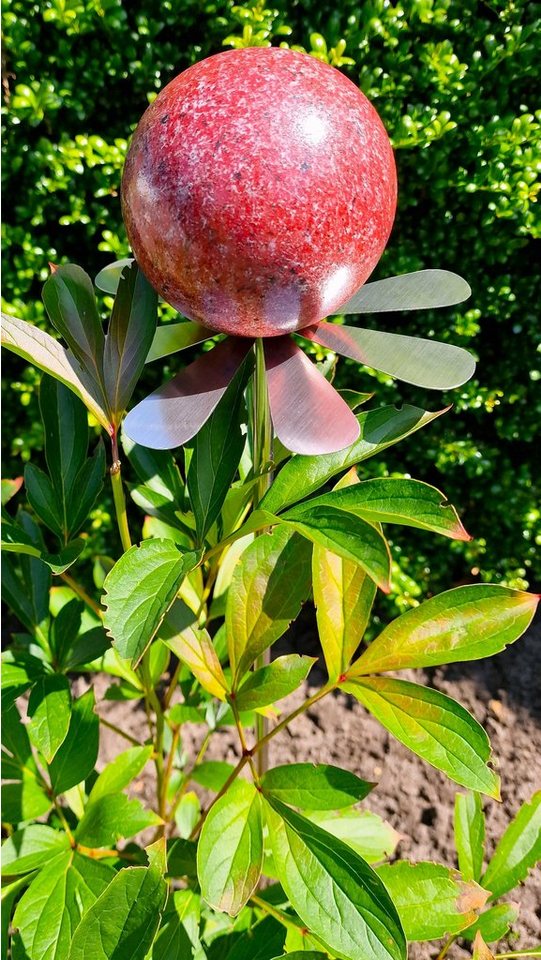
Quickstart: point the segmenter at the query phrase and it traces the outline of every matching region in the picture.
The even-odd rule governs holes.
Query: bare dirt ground
[[[413,860],[433,860],[456,867],[453,839],[453,799],[460,788],[398,744],[359,703],[340,693],[321,701],[271,742],[270,765],[292,761],[325,762],[343,766],[365,779],[380,783],[364,802],[366,806],[386,819],[402,836],[397,855]],[[428,670],[402,671],[402,677],[429,684],[460,701],[481,722],[489,734],[502,781],[502,803],[485,799],[488,856],[520,804],[541,788],[541,620],[524,637],[504,653],[485,661]],[[514,950],[538,945],[541,940],[541,872],[535,870],[524,884],[508,898],[520,903],[521,913],[511,937],[504,943]],[[143,740],[148,735],[144,710],[131,703],[103,702],[99,713]],[[273,655],[296,651],[316,656],[319,651],[313,622],[308,611],[299,626],[274,648]],[[228,728],[216,734],[207,757],[235,762],[239,755],[235,733]],[[127,747],[126,742],[104,728],[102,732],[102,764]],[[411,960],[427,960],[438,955],[434,945],[416,944],[410,947]],[[201,735],[198,727],[186,727],[183,746],[194,757]],[[150,804],[153,800],[152,770],[148,764],[148,774],[135,788]],[[314,692],[321,680],[317,663],[308,681],[306,693]],[[459,943],[451,949],[450,960],[471,957],[471,949],[465,951]],[[284,702],[284,709],[294,708],[301,699],[299,692]],[[103,695],[106,677],[97,680],[97,696]]]

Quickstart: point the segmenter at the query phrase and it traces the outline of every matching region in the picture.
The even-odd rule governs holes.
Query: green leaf
[[[530,801],[523,804],[501,838],[482,878],[482,884],[491,893],[491,899],[498,898],[512,889],[525,879],[529,870],[533,868],[541,858],[541,790],[533,795]]]
[[[13,922],[18,931],[14,939],[14,956],[31,960],[63,960],[68,956],[73,935],[81,920],[99,895],[106,889],[114,874],[112,868],[102,863],[86,858],[72,850],[58,856],[40,871],[17,905]]]
[[[284,948],[285,932],[284,926],[272,917],[268,916],[240,934],[229,951],[229,944],[232,938],[226,931],[223,938],[227,943],[227,960],[269,960]]]
[[[199,821],[201,814],[201,806],[199,798],[194,791],[189,791],[183,795],[174,817],[180,837],[187,840],[190,838],[195,827]]]
[[[86,914],[74,934],[67,960],[139,960],[144,960],[157,932],[167,897],[167,884],[157,869],[142,867],[129,867],[120,871]]]
[[[295,654],[290,654],[278,658],[268,665],[262,667],[250,673],[235,696],[235,703],[238,710],[243,711],[259,709],[279,701],[294,691],[304,682],[317,658],[306,657]]]
[[[0,481],[1,491],[1,505],[4,506],[18,493],[22,486],[23,482],[23,477],[19,477],[15,479],[3,479]]]
[[[95,286],[100,290],[111,296],[115,297],[124,268],[134,263],[134,258],[123,258],[108,265],[100,270],[96,276],[94,282]]]
[[[378,453],[408,436],[438,417],[449,408],[432,413],[405,404],[400,410],[391,406],[363,412],[356,417],[361,427],[359,439],[347,449],[332,454],[308,456],[295,455],[283,466],[260,505],[264,510],[276,513],[303,499],[321,487],[337,474]]]
[[[5,520],[2,524],[2,550],[24,555],[41,560],[57,575],[62,573],[71,566],[80,555],[85,545],[83,538],[74,540],[64,546],[58,554],[51,554],[47,552],[40,546],[36,546],[31,537],[17,524]]]
[[[52,621],[49,640],[51,649],[53,664],[58,668],[63,668],[70,649],[76,641],[81,627],[82,616],[84,611],[84,605],[76,596],[62,607]]]
[[[292,525],[294,529],[312,542],[348,560],[358,564],[384,592],[390,592],[390,571],[391,559],[388,545],[379,528],[356,516],[330,506],[316,506],[304,509],[294,508],[281,516],[283,520]]]
[[[362,655],[349,672],[350,676],[416,667],[433,666],[453,662],[479,659],[498,653],[521,636],[533,618],[539,598],[534,595],[496,585],[476,584],[456,588],[442,593],[407,611],[387,626]]]
[[[111,426],[110,419],[104,408],[105,402],[101,390],[73,355],[51,336],[37,327],[17,318],[2,314],[2,343],[10,350],[67,386],[84,404],[90,412],[109,433]]]
[[[46,672],[46,667],[43,661],[31,655],[19,651],[15,653],[11,650],[6,650],[1,656],[1,684],[3,709],[7,708],[8,698],[14,700],[21,695],[40,677]]]
[[[68,388],[51,377],[42,376],[39,393],[40,411],[44,427],[45,453],[48,471],[59,501],[63,508],[64,528],[68,530],[67,514],[68,506],[76,479],[86,459],[88,444],[88,429],[87,414],[83,405]]]
[[[377,478],[357,483],[315,498],[298,505],[285,515],[302,518],[304,511],[310,512],[315,506],[329,506],[360,517],[371,523],[395,523],[432,531],[454,539],[463,540],[471,539],[462,525],[454,507],[447,503],[444,495],[434,487],[417,480],[402,478]]]
[[[14,832],[2,843],[2,876],[18,876],[38,869],[49,863],[52,858],[62,851],[69,849],[69,841],[66,833],[46,825],[34,823]]]
[[[46,813],[51,808],[51,801],[46,793],[33,756],[27,732],[15,703],[11,703],[9,707],[2,711],[2,776],[5,781],[11,781],[4,784],[2,788],[2,821],[14,824],[34,819]]]
[[[157,319],[157,294],[134,262],[125,266],[122,272],[116,294],[103,352],[103,375],[105,391],[114,422],[118,425],[145,364],[146,358],[154,337]]]
[[[215,410],[193,440],[193,449],[187,476],[187,488],[195,518],[199,544],[203,542],[206,534],[219,515],[222,505],[234,479],[245,444],[245,437],[240,427],[244,420],[244,391],[253,366],[251,354],[240,366]]]
[[[376,585],[359,564],[341,557],[319,545],[314,543],[312,562],[313,591],[319,635],[330,681],[336,680],[345,673],[367,627],[376,592]]]
[[[175,891],[170,899],[167,911],[152,950],[152,960],[191,960],[196,948],[202,950],[199,938],[199,930],[201,909],[200,904],[200,896],[192,890],[187,889]],[[204,954],[200,952],[198,957],[203,958]]]
[[[188,347],[209,339],[212,335],[209,329],[197,323],[189,321],[185,321],[178,323],[170,323],[159,326],[156,330],[152,344],[146,359],[147,363],[163,358]]]
[[[338,811],[312,811],[307,815],[311,821],[341,840],[355,851],[365,860],[369,863],[377,863],[391,856],[394,852],[401,838],[391,825],[376,814],[366,810],[360,810],[349,807]]]
[[[103,628],[99,626],[86,631],[77,637],[67,656],[67,658],[64,664],[64,669],[69,670],[81,665],[91,663],[96,659],[102,657],[111,647],[110,640],[105,633]]]
[[[464,881],[479,881],[481,877],[484,853],[485,833],[485,821],[481,798],[478,793],[470,792],[466,794],[455,794],[454,823],[455,846],[457,850],[459,869]]]
[[[11,939],[9,935],[11,919],[14,907],[22,890],[29,884],[35,875],[35,873],[30,873],[12,882],[3,885],[1,893],[1,920],[0,943],[0,954],[1,960],[7,960],[8,956],[8,950],[11,946]]]
[[[88,798],[87,809],[99,800],[107,795],[116,793],[124,789],[143,769],[150,758],[153,750],[152,745],[133,747],[120,754],[104,768],[95,781]]]
[[[205,788],[217,793],[222,789],[234,769],[233,765],[224,761],[207,761],[195,767],[191,775],[191,779]]]
[[[42,293],[43,301],[52,324],[65,340],[74,355],[91,376],[97,388],[100,389],[103,382],[103,355],[105,340],[101,322],[98,312],[92,283],[89,277],[82,268],[74,264],[67,264],[56,268],[45,283]]]
[[[465,930],[461,931],[461,937],[470,941],[474,940],[479,931],[486,943],[498,942],[508,933],[510,928],[518,919],[520,911],[518,904],[510,903],[503,903],[492,907],[482,913],[476,922]]]
[[[406,957],[406,943],[397,912],[382,882],[370,866],[349,847],[289,808],[275,798],[265,802],[273,856],[280,881],[293,907],[303,922],[328,950],[347,960],[395,960]]]
[[[256,887],[260,877],[263,859],[263,840],[261,806],[260,796],[253,785],[238,779],[212,807],[203,825],[197,851],[197,870],[203,898],[215,909],[235,917],[246,903]]]
[[[172,841],[168,842],[167,855],[167,871],[170,876],[175,877],[182,877],[187,876],[194,879],[197,875],[196,859],[197,847],[197,842],[181,838],[177,838]]]
[[[295,951],[287,954],[283,954],[279,957],[273,959],[275,960],[328,960],[328,954],[314,951]]]
[[[144,541],[138,546],[134,546],[122,555],[104,581],[105,595],[102,602],[106,608],[104,616],[104,625],[121,657],[138,662],[156,634],[168,609],[172,604],[187,573],[195,567],[201,558],[196,552],[182,553],[172,541],[157,539]]]
[[[71,700],[70,685],[66,678],[57,674],[51,674],[38,678],[32,689],[28,704],[28,712],[29,722],[27,726],[27,731],[31,742],[42,755],[50,763],[67,735],[70,722],[71,708]]]
[[[89,689],[83,696],[73,701],[70,723],[67,735],[49,767],[51,785],[56,795],[63,793],[84,780],[93,769],[97,759],[99,743],[99,718],[94,712],[95,701],[93,689]]]
[[[26,463],[24,470],[24,481],[28,500],[37,516],[57,537],[61,539],[65,528],[62,507],[58,500],[56,492],[50,479],[42,470],[31,463]]]
[[[423,941],[436,939],[457,934],[476,920],[477,912],[486,902],[487,892],[475,883],[462,880],[458,872],[436,863],[427,862],[415,863],[400,861],[393,864],[385,864],[376,870],[385,885],[399,913],[407,939],[411,941]]]
[[[154,450],[136,444],[123,433],[122,438],[122,447],[128,459],[139,479],[149,488],[163,495],[180,507],[184,496],[184,488],[179,469],[171,452],[163,450]]]
[[[491,753],[489,740],[484,730],[460,704],[440,692],[411,682],[385,678],[364,678],[343,683],[342,689],[356,697],[401,743],[461,785],[499,799],[499,778],[487,765]]]
[[[177,617],[175,611],[181,606],[177,604],[170,613],[160,632],[163,642],[189,669],[205,689],[212,695],[224,701],[229,687],[209,633],[203,628],[199,628],[192,623],[186,623]]]
[[[101,438],[94,451],[93,455],[85,460],[76,478],[72,488],[69,506],[70,535],[77,534],[87,519],[103,487],[106,463],[105,458],[105,448]]]
[[[18,558],[17,568],[9,555],[4,558],[1,567],[2,589],[4,599],[44,650],[48,652],[49,608],[49,598],[52,581],[51,570],[43,561],[22,553]],[[42,542],[40,531],[37,525],[29,515],[20,509],[18,513],[19,528],[23,528],[28,541],[41,548]]]
[[[329,764],[293,763],[275,767],[264,773],[261,783],[265,796],[274,797],[293,806],[310,810],[334,810],[344,807],[348,807],[365,798],[375,785],[367,782],[350,772]]]
[[[234,571],[227,598],[225,619],[230,663],[236,682],[241,679],[254,661],[286,631],[289,625],[297,616],[310,591],[310,547],[290,529],[279,527],[259,537],[244,550]]]
[[[100,797],[88,806],[75,832],[75,837],[78,843],[90,848],[103,847],[108,847],[116,844],[119,839],[132,837],[148,827],[157,826],[163,822],[161,818],[151,810],[146,810],[138,799],[129,799],[124,793],[110,793]]]

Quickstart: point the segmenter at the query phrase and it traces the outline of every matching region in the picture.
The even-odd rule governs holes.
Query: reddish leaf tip
[[[50,271],[52,275],[56,273],[58,269],[58,266],[53,263],[54,262],[49,261],[48,264]]]

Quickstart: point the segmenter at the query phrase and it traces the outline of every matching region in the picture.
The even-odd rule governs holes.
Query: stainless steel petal
[[[184,444],[196,434],[214,410],[238,368],[248,353],[253,341],[245,338],[230,338],[220,343],[211,351],[204,354],[140,403],[128,414],[124,422],[124,431],[129,438],[139,444],[154,449],[170,449]]]
[[[463,278],[452,272],[436,269],[429,269],[405,274],[365,284],[342,306],[333,314],[388,312],[446,307],[459,303],[469,298],[471,294],[471,288]]]
[[[448,343],[329,323],[321,323],[317,326],[301,331],[302,335],[336,352],[405,382],[426,388],[443,390],[460,386],[472,377],[475,369],[475,360],[466,350]]]
[[[275,433],[284,446],[296,453],[308,455],[336,452],[352,444],[359,437],[359,425],[354,415],[345,402],[290,337],[268,338],[264,341],[270,408]]]

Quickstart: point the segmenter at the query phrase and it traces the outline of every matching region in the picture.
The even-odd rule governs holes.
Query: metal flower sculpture
[[[129,239],[140,267],[161,296],[192,321],[159,328],[149,359],[156,359],[220,333],[229,336],[140,403],[127,416],[123,429],[133,441],[152,448],[175,448],[192,438],[207,420],[257,338],[263,341],[270,410],[275,434],[290,451],[306,454],[335,452],[356,441],[360,427],[348,405],[302,351],[293,334],[410,383],[438,390],[459,386],[473,374],[474,361],[466,351],[451,345],[325,322],[330,314],[382,312],[446,306],[465,300],[471,292],[463,279],[446,271],[429,270],[364,285],[385,248],[396,210],[396,173],[390,141],[375,110],[354,84],[338,71],[313,58],[284,49],[251,48],[219,54],[191,67],[168,85],[144,114],[129,149],[122,185],[123,212]],[[105,274],[96,282],[107,288],[112,275]]]

